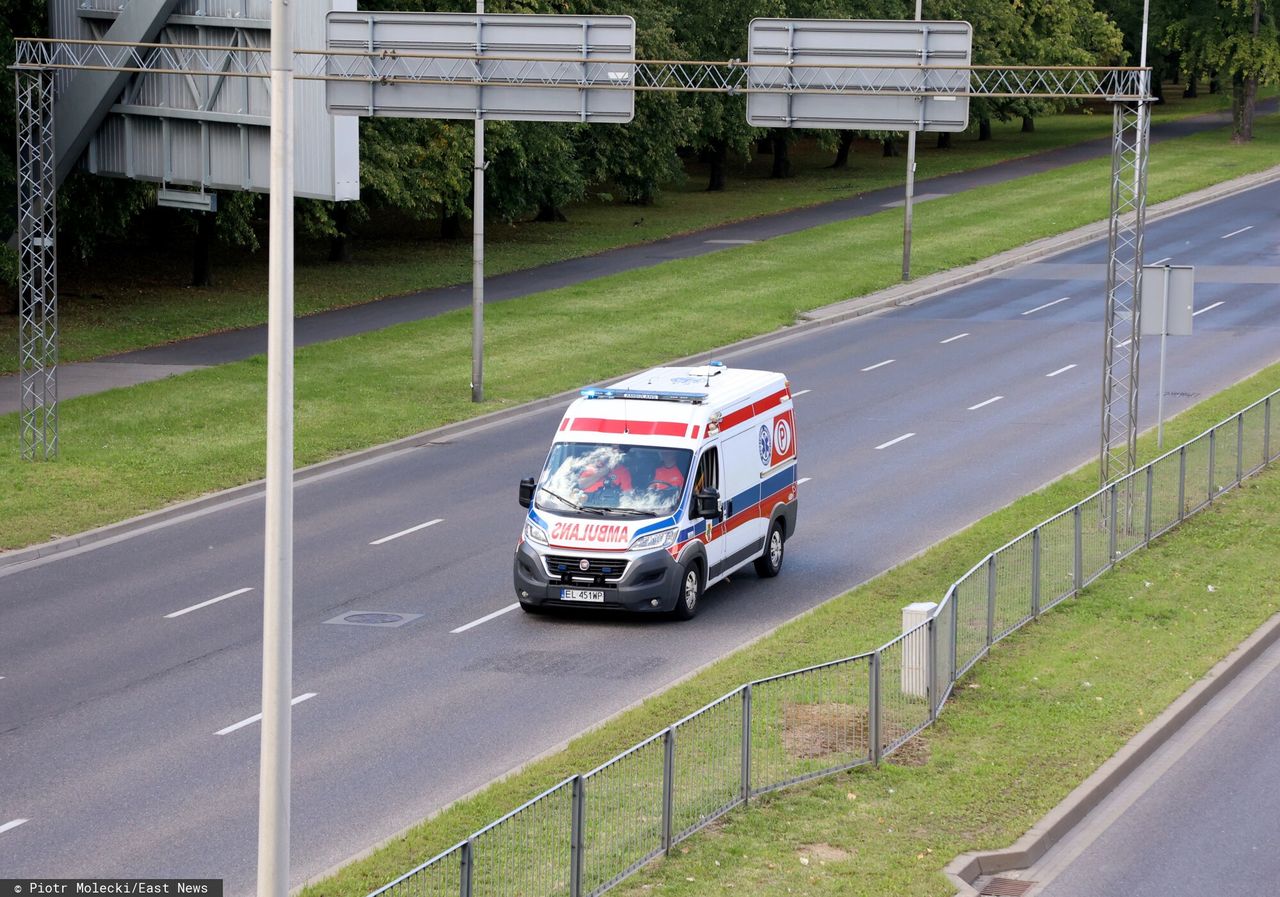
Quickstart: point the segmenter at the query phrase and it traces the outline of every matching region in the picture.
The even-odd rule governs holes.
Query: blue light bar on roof
[[[626,389],[598,388],[590,388],[581,390],[581,396],[588,399],[623,399],[657,401],[685,402],[698,405],[707,399],[707,393],[701,393],[666,391],[645,391]]]

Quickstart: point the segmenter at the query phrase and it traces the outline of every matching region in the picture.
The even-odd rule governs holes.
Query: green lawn
[[[489,306],[486,323],[486,403],[470,403],[470,310],[300,349],[296,357],[296,459],[299,466],[774,330],[792,323],[801,312],[894,284],[900,275],[901,214],[893,210],[760,243]],[[259,357],[151,383],[60,402],[60,456],[54,464],[21,462],[15,452],[0,454],[0,476],[10,486],[0,497],[0,548],[14,548],[85,530],[264,475],[265,358]],[[1106,217],[1109,161],[1102,159],[922,204],[916,212],[915,271],[921,275],[973,262],[1005,249]],[[1280,137],[1280,116],[1270,116],[1257,126],[1258,139],[1246,146],[1231,146],[1222,130],[1163,144],[1150,160],[1149,191],[1152,203],[1274,164]],[[573,353],[556,352],[554,366],[529,346],[558,346],[566,332],[581,333]],[[0,432],[17,430],[16,413],[0,417]],[[595,318],[611,321],[610,327],[582,327]]]
[[[944,897],[953,893],[939,872],[958,852],[1008,846],[1280,606],[1280,471],[1271,469],[1208,508],[1005,641],[962,679],[938,722],[878,769],[866,767],[754,800],[683,843],[674,854],[616,888],[620,895],[786,894]],[[990,551],[1096,489],[1096,469],[1090,464],[929,549],[923,555],[841,596],[572,743],[567,749],[467,799],[332,878],[306,888],[306,897],[362,897],[575,772],[584,772],[747,681],[872,649],[895,636],[904,604],[941,598],[950,584]],[[1167,445],[1174,446],[1280,386],[1280,364],[1196,406],[1166,425]],[[653,819],[637,810],[629,815],[633,829],[653,828]],[[1154,457],[1154,435],[1146,434],[1139,445],[1144,458]],[[654,764],[642,751],[631,764]]]
[[[904,181],[904,158],[882,158],[879,142],[860,141],[847,170],[828,169],[833,155],[808,141],[797,145],[794,154],[795,177],[779,181],[768,178],[771,156],[759,156],[732,171],[724,193],[705,192],[705,166],[691,164],[688,182],[665,191],[657,204],[641,208],[596,198],[568,209],[568,224],[486,222],[486,268],[493,275],[780,211],[842,198]],[[63,256],[59,269],[60,360],[77,361],[217,331],[256,325],[266,321],[266,254],[221,249],[215,259],[216,289],[191,289],[189,232],[151,234],[115,251],[88,264]],[[441,241],[432,237],[433,226],[389,219],[355,239],[352,261],[336,265],[325,262],[325,245],[298,243],[295,275],[295,302],[298,315],[471,280],[471,240]],[[994,123],[992,141],[980,143],[973,134],[956,136],[951,150],[938,150],[931,136],[919,141],[919,179],[979,167],[1111,134],[1111,116],[1105,105],[1093,112],[1039,118],[1034,133],[1020,134],[1020,122]],[[1188,102],[1171,90],[1169,103],[1156,109],[1155,121],[1222,109],[1227,98],[1213,94]],[[0,372],[16,370],[16,320],[0,318]]]

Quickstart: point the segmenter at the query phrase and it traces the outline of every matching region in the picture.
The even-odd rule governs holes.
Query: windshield
[[[612,513],[639,516],[658,516],[672,513],[678,506],[683,493],[692,456],[691,450],[588,443],[561,443],[554,444],[539,484],[537,504],[553,511],[577,510],[589,513]]]

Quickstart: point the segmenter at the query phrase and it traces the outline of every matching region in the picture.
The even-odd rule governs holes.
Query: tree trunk
[[[350,258],[349,241],[348,243],[350,217],[345,203],[335,203],[333,216],[337,234],[330,239],[328,261],[332,263],[348,262]]]
[[[210,251],[215,235],[215,219],[212,213],[196,213],[197,219],[197,233],[193,248],[191,286],[196,287],[213,287],[213,281],[211,273]]]
[[[542,201],[539,205],[535,221],[541,223],[560,223],[567,222],[567,218],[562,211],[553,203],[549,201]]]
[[[722,191],[726,188],[727,142],[722,139],[712,140],[709,147],[708,158],[710,165],[709,179],[707,190],[711,192]]]
[[[1238,73],[1233,80],[1233,119],[1236,124],[1233,135],[1233,142],[1239,144],[1251,141],[1253,137],[1253,124],[1256,108],[1258,77],[1254,74]],[[1260,29],[1261,0],[1254,0],[1253,7],[1252,36],[1256,44]],[[1239,109],[1238,116],[1234,111],[1238,103]]]
[[[1035,131],[1034,118],[1025,114],[1022,118],[1022,122],[1021,133],[1031,133]]]
[[[440,230],[441,238],[445,240],[455,240],[461,238],[462,234],[461,216],[460,213],[447,213],[442,210],[440,218]]]
[[[849,157],[855,141],[855,133],[852,131],[845,130],[840,132],[840,140],[835,159],[830,167],[833,169],[843,169],[847,168]]]
[[[6,316],[12,316],[16,317],[19,313],[19,299],[17,287],[5,285],[0,288],[4,291],[0,295],[0,312]]]
[[[948,150],[952,148],[952,136],[951,132],[938,132],[937,139],[936,148],[941,150],[945,149]]]
[[[896,157],[900,155],[893,137],[885,137],[883,140],[883,148],[882,157],[887,158]]]
[[[771,173],[771,179],[791,178],[791,161],[789,157],[789,149],[787,137],[783,134],[775,133],[771,141],[773,149],[773,159]]]
[[[1187,79],[1187,84],[1183,92],[1183,97],[1189,99],[1193,99],[1198,97],[1198,80],[1196,75],[1192,74],[1188,74]]]
[[[989,118],[984,117],[979,120],[979,132],[978,141],[988,141],[992,140],[992,124]]]

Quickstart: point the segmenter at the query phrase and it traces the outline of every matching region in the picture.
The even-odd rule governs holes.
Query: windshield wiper
[[[609,513],[633,516],[644,517],[657,516],[652,512],[644,511],[637,509],[627,508],[604,507],[597,509]]]
[[[562,496],[544,486],[539,486],[538,489],[544,492],[553,498],[567,506],[579,512],[594,513],[601,516],[606,509],[595,507],[589,507],[581,505]]]

